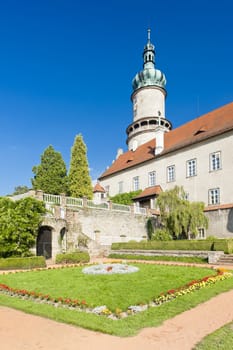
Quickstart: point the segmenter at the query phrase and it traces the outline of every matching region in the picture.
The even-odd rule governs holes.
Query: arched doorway
[[[42,226],[41,228],[40,226],[39,232],[37,237],[36,252],[37,256],[43,256],[47,259],[50,259],[52,256],[52,230],[50,227],[46,226]]]

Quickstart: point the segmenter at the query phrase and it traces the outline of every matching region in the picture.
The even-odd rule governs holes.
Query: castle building
[[[134,199],[136,204],[151,209],[155,209],[155,200],[160,192],[174,188],[176,185],[183,186],[188,200],[205,202],[206,211],[218,211],[220,216],[222,210],[229,210],[224,215],[230,215],[233,222],[233,103],[228,104],[190,121],[177,128],[173,129],[170,121],[166,119],[165,107],[166,91],[166,80],[165,75],[155,67],[155,48],[150,39],[150,30],[148,30],[148,40],[143,52],[143,70],[136,74],[132,82],[133,90],[131,97],[133,108],[133,122],[126,128],[128,149],[125,153],[120,149],[114,162],[99,178],[100,185],[105,189],[109,196],[113,196],[119,193],[134,191],[141,189],[141,193]],[[233,233],[233,223],[228,230]]]

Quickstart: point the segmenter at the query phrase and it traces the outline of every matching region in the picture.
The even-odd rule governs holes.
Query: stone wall
[[[104,252],[114,242],[123,242],[131,240],[140,241],[147,238],[146,224],[147,218],[144,216],[131,214],[122,212],[99,210],[98,209],[84,208],[73,210],[66,208],[66,212],[65,219],[61,219],[60,214],[60,207],[56,206],[53,215],[47,215],[43,221],[42,226],[49,226],[52,230],[52,258],[63,251],[72,251],[80,248],[86,248],[83,246],[83,241],[88,240],[88,246],[91,252],[95,255],[99,252]],[[61,241],[61,230],[65,228],[66,233]]]
[[[221,238],[233,238],[233,208],[229,208],[231,209],[226,209],[216,210],[206,211],[205,213],[209,220],[209,226],[207,230],[207,236],[215,236]]]

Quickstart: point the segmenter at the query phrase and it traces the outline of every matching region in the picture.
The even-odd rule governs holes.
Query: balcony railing
[[[43,193],[43,201],[50,206],[54,205],[58,206],[69,207],[67,208],[78,207],[84,207],[103,210],[115,211],[135,214],[140,215],[146,215],[147,213],[146,209],[136,206],[131,206],[125,205],[109,202],[96,203],[95,201],[84,198],[64,197],[66,196],[60,195],[62,196],[57,195],[47,194]]]

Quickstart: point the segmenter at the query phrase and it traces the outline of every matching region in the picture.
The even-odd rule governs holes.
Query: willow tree
[[[87,157],[87,149],[81,134],[80,134],[75,137],[74,143],[71,150],[71,157],[69,173],[68,178],[69,176],[69,191],[71,196],[79,198],[84,196],[90,199],[93,197],[93,192],[91,178],[89,174],[89,169]]]
[[[204,213],[204,203],[200,202],[189,202],[185,197],[185,192],[183,188],[176,186],[174,189],[163,192],[158,196],[157,202],[160,212],[161,223],[164,228],[174,237],[179,238],[188,238],[193,235],[196,236],[199,228],[208,228],[208,220]]]
[[[55,195],[63,193],[67,193],[68,189],[68,180],[66,166],[64,161],[60,152],[55,151],[51,144],[44,152],[41,156],[41,162],[39,166],[34,166],[32,170],[35,175],[33,179],[32,178],[32,183],[33,189],[40,190],[47,193],[51,194],[55,194]]]

